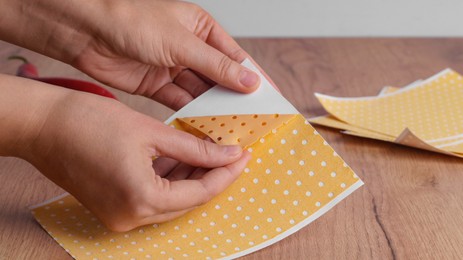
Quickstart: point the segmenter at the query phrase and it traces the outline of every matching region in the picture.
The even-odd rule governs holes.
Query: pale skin
[[[27,160],[48,178],[69,192],[91,211],[112,231],[126,231],[145,224],[171,220],[205,203],[225,189],[236,180],[251,156],[238,146],[221,146],[171,128],[152,118],[132,110],[120,102],[91,94],[69,90],[26,79],[0,74],[0,156],[15,156]],[[93,1],[71,0],[24,0],[20,1],[0,0],[0,39],[27,48],[69,64],[109,86],[131,93],[145,96],[175,109],[180,108],[217,83],[239,92],[250,93],[258,87],[259,79],[256,74],[238,64],[248,56],[228,34],[204,10],[193,4],[175,1],[149,0],[105,0]],[[152,163],[153,156],[160,158]]]

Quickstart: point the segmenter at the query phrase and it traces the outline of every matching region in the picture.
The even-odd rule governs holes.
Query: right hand
[[[0,0],[0,17],[6,17],[0,24],[0,39],[19,45],[72,65],[97,80],[117,89],[134,94],[142,95],[157,101],[175,110],[179,109],[217,83],[238,92],[249,93],[257,89],[260,80],[256,73],[239,64],[246,58],[252,59],[236,42],[205,10],[194,4],[182,1],[150,0],[103,0],[95,1],[69,0],[24,0],[18,1]],[[261,73],[271,82],[264,72]]]

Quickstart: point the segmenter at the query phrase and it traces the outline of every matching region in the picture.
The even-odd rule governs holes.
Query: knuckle
[[[194,31],[197,31],[197,29],[201,28],[209,30],[212,25],[216,23],[214,19],[207,11],[203,9],[199,6],[196,7],[195,11],[197,19],[196,24],[196,30]]]
[[[148,200],[144,199],[140,199],[137,203],[131,203],[131,206],[129,210],[130,218],[131,219],[136,222],[146,217],[147,216],[149,216],[152,210],[150,204],[149,206]]]
[[[237,48],[233,50],[229,53],[229,57],[233,60],[237,61],[238,62],[242,62],[248,55],[244,50],[239,47],[237,47]]]
[[[191,94],[193,97],[197,97],[206,91],[208,88],[205,84],[205,83],[200,82],[202,83],[198,83],[192,86],[191,93]]]
[[[203,186],[204,192],[202,193],[203,195],[200,201],[199,200],[200,205],[206,204],[208,202],[214,198],[216,194],[213,189],[212,187],[208,187],[203,184]]]
[[[196,138],[196,147],[198,154],[199,154],[204,157],[210,158],[213,153],[209,144],[205,141],[198,138]]]
[[[230,80],[231,77],[229,76],[232,68],[233,64],[232,60],[227,56],[225,55],[223,55],[218,62],[217,70],[218,72],[218,77],[223,80]]]
[[[135,192],[133,190],[123,193],[121,206],[121,210],[120,214],[122,220],[130,225],[134,225],[139,222],[143,219],[152,214],[153,210],[152,201],[150,198],[152,197],[151,192],[146,189],[140,189]]]
[[[202,14],[207,13],[202,7],[195,3],[189,2],[183,2],[183,3],[187,9],[194,13],[196,13],[202,15]]]
[[[179,92],[173,96],[171,100],[167,105],[172,108],[175,109],[179,109],[189,103],[192,99],[192,97],[188,94],[184,92]]]
[[[110,220],[108,221],[103,221],[104,225],[111,231],[116,232],[125,232],[130,230],[136,227],[137,226],[128,221],[124,221],[118,220],[119,221]]]
[[[158,44],[152,44],[151,53],[153,53],[154,58],[153,60],[157,61],[157,64],[164,67],[172,67],[178,64],[178,61],[175,60],[179,58],[177,54],[181,53],[181,48],[182,46],[171,41],[173,40],[168,37],[162,37],[159,41],[158,39]]]
[[[205,204],[214,198],[214,194],[210,192],[207,192],[204,196],[202,201],[200,201],[201,205]]]

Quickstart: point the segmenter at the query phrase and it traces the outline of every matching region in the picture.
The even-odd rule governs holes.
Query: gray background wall
[[[195,0],[191,0],[210,12],[233,36],[260,37],[264,36],[275,37],[300,36],[434,36],[463,36],[463,0],[334,0]]]

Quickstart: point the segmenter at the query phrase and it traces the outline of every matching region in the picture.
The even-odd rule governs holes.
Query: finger
[[[214,21],[214,23],[207,38],[206,44],[207,43],[231,58],[232,59],[240,63],[247,58],[251,60],[254,65],[258,68],[261,73],[270,83],[275,89],[279,90],[275,83],[273,81],[254,59],[246,52],[242,49],[239,45],[218,23]]]
[[[260,80],[258,75],[254,72],[246,68],[230,58],[226,55],[218,50],[210,46],[191,33],[185,30],[182,41],[184,44],[179,45],[177,50],[173,51],[173,58],[176,63],[190,68],[197,71],[223,86],[240,92],[249,93],[253,91],[258,87]]]
[[[202,178],[208,171],[208,169],[202,168],[197,168],[188,178],[188,179],[193,180],[197,180]]]
[[[199,169],[197,167],[182,163],[183,164],[180,164],[171,171],[165,178],[172,182],[173,181],[183,180],[188,178],[196,169]]]
[[[165,157],[160,157],[158,158],[157,158],[153,161],[152,166],[156,174],[162,177],[164,177],[167,175],[175,168],[179,165],[179,162],[177,160]]]
[[[211,86],[211,87],[217,85],[217,83],[205,76],[199,72],[195,71],[192,72],[195,74],[202,80],[207,84]]]
[[[180,87],[184,89],[194,98],[198,97],[200,95],[209,89],[210,89],[211,85],[210,85],[203,80],[190,70],[185,70],[180,73],[177,76],[174,81],[175,84]]]
[[[237,161],[226,166],[213,169],[204,174],[201,179],[195,180],[185,180],[175,181],[170,183],[170,189],[167,194],[165,194],[163,207],[167,211],[176,211],[201,205],[205,203],[223,191],[237,179],[251,157],[248,152],[244,152],[241,158]]]
[[[168,221],[179,217],[196,208],[197,207],[193,207],[191,208],[178,211],[170,212],[162,214],[152,216],[148,217],[145,218],[140,221],[139,226],[156,223],[160,223]]]
[[[172,170],[166,178],[170,181],[180,180],[185,179],[200,179],[208,170],[209,169],[195,167],[187,164],[180,164]],[[207,137],[203,139],[210,142],[214,141],[208,137]]]
[[[178,110],[193,100],[194,98],[189,92],[173,83],[168,83],[162,87],[151,96],[152,99],[165,105],[175,110]]]
[[[214,168],[229,164],[239,159],[242,152],[242,147],[235,145],[219,145],[196,137],[188,133],[174,129],[166,125],[159,124],[160,129],[153,137],[154,148],[157,153],[156,156],[160,156],[172,158],[177,160],[194,166],[208,168]]]

